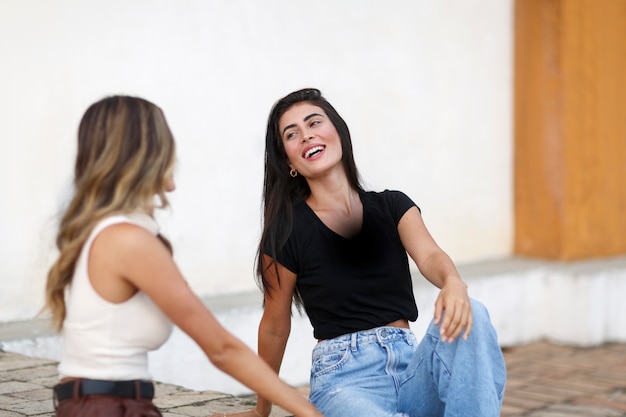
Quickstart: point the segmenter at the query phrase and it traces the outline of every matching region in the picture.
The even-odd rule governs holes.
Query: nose
[[[305,141],[309,141],[313,138],[313,134],[311,133],[305,133],[302,137],[302,141],[305,142]]]

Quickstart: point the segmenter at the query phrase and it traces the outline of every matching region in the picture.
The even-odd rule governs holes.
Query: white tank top
[[[98,223],[88,238],[77,261],[74,274],[66,300],[66,318],[63,325],[62,340],[62,358],[58,368],[60,377],[79,377],[93,379],[113,380],[152,379],[148,369],[147,352],[158,348],[169,338],[173,326],[171,322],[144,292],[139,291],[127,301],[120,303],[112,303],[102,298],[92,287],[88,274],[88,261],[90,249],[96,236],[107,227],[119,223],[131,223],[143,227],[155,235],[158,235],[158,224],[149,216],[141,212],[128,215],[116,215],[105,219]]]

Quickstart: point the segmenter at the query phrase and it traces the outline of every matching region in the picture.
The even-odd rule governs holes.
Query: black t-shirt
[[[407,254],[401,242],[397,228],[400,219],[415,203],[402,192],[385,190],[384,192],[361,192],[360,196],[363,207],[363,222],[361,231],[353,238],[347,239],[330,230],[304,201],[294,206],[293,228],[287,243],[278,257],[278,262],[297,275],[297,287],[302,297],[303,304],[314,330],[314,337],[318,339],[329,339],[340,335],[382,326],[399,319],[416,320],[418,314],[413,292]]]

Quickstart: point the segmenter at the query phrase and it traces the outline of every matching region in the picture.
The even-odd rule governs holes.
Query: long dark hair
[[[299,175],[294,178],[289,175],[290,170],[279,127],[280,118],[295,104],[306,102],[322,108],[337,131],[340,138],[342,149],[342,163],[350,186],[356,190],[362,190],[360,179],[354,159],[351,138],[347,124],[335,109],[322,95],[318,89],[306,88],[291,93],[277,101],[274,105],[269,115],[266,133],[263,197],[263,228],[256,259],[256,273],[257,283],[264,293],[270,296],[271,288],[265,277],[265,272],[273,266],[279,280],[277,266],[274,261],[268,265],[263,265],[262,258],[265,252],[275,261],[285,244],[291,232],[292,224],[293,206],[307,198],[310,194],[310,189],[305,178]],[[296,288],[294,295],[294,301],[298,309],[303,304],[299,293]]]

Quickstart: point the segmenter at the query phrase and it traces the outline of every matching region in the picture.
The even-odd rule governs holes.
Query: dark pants
[[[60,402],[56,408],[56,417],[82,417],[86,416],[99,417],[162,417],[161,413],[152,402],[152,400],[146,399],[122,398],[117,397],[100,395],[101,396],[87,396],[82,398],[72,399],[68,399]]]
[[[127,390],[120,390],[119,385],[111,390],[100,390],[103,384],[96,385],[99,390],[91,391],[95,395],[89,395],[89,388],[79,388],[73,380],[70,384],[70,390],[58,391],[62,384],[55,386],[54,400],[57,417],[81,417],[85,416],[96,417],[162,417],[161,413],[152,402],[153,392],[152,384],[141,382],[143,388],[148,387],[149,391],[146,395],[140,387],[139,382],[131,382],[131,393],[128,392],[128,383],[122,383]],[[103,386],[107,387],[106,381]]]

